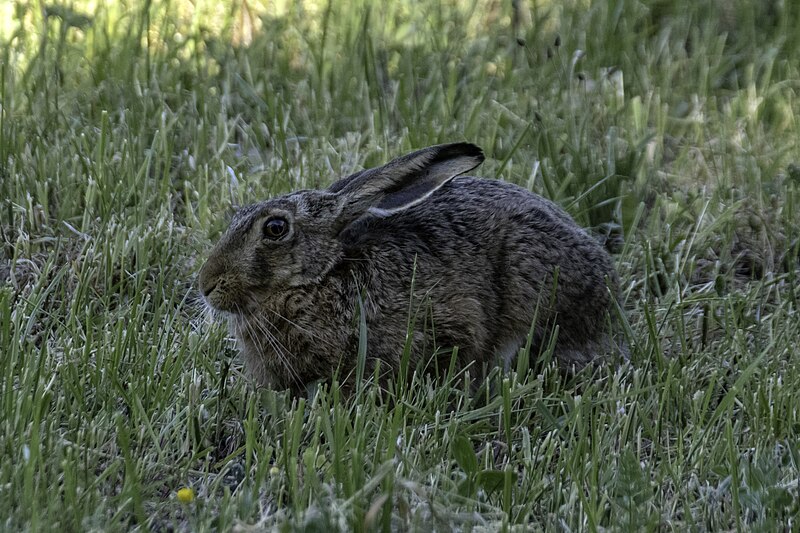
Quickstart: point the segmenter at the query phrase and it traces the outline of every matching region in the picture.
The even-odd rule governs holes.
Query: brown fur
[[[608,253],[555,204],[520,187],[500,181],[457,176],[477,166],[484,159],[478,147],[462,143],[428,148],[338,181],[325,191],[300,191],[241,209],[200,272],[200,287],[210,307],[226,313],[248,367],[260,383],[302,394],[310,383],[329,380],[336,370],[351,385],[356,363],[360,295],[368,331],[366,376],[370,376],[378,360],[388,379],[397,373],[411,322],[411,369],[437,351],[449,363],[449,347],[458,346],[458,367],[494,365],[498,356],[510,359],[524,342],[536,315],[532,355],[536,355],[554,323],[559,329],[555,355],[563,365],[581,367],[600,355],[617,350],[607,326],[618,280]],[[264,222],[275,215],[288,220],[290,231],[281,241],[271,241],[261,233]],[[553,297],[554,277],[557,271],[557,288]]]

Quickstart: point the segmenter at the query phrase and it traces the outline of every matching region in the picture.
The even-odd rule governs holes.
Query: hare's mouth
[[[229,291],[224,290],[217,285],[203,296],[206,305],[214,311],[238,315],[246,314],[247,310],[247,304]]]

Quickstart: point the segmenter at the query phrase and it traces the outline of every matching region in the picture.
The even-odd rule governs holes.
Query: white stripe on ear
[[[454,143],[430,147],[398,158],[381,167],[367,170],[335,183],[329,190],[341,196],[343,206],[341,214],[346,220],[352,220],[367,212],[379,216],[386,216],[408,208],[425,200],[436,190],[457,176],[465,173],[480,165],[484,158],[481,148],[468,143]]]
[[[452,161],[448,160],[434,165],[426,169],[407,186],[397,191],[385,195],[378,205],[368,208],[369,213],[378,216],[386,216],[411,207],[424,201],[438,189],[459,175],[472,169],[463,170],[464,166],[461,161]]]

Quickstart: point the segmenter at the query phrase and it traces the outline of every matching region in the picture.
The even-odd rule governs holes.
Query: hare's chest
[[[232,332],[238,341],[239,347],[249,364],[262,367],[269,373],[286,373],[302,379],[312,378],[312,374],[333,372],[334,363],[348,350],[354,321],[354,307],[345,305],[344,300],[338,297],[328,297],[326,293],[316,293],[312,291],[296,291],[275,296],[268,301],[263,301],[258,311],[250,314],[232,323]]]

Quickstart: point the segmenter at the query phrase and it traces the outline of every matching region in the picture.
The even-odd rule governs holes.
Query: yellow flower
[[[183,487],[177,491],[177,497],[180,502],[185,503],[191,503],[194,499],[194,493],[192,489],[187,487]]]

